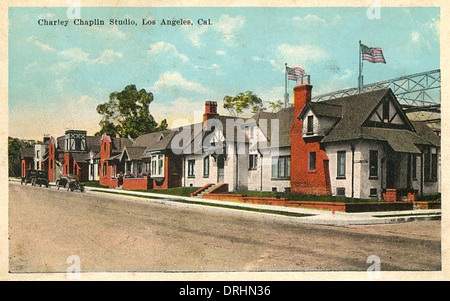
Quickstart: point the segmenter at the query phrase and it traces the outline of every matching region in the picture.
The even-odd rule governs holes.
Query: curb
[[[441,220],[441,209],[426,209],[410,211],[396,211],[374,212],[354,213],[334,212],[322,210],[281,206],[224,201],[220,201],[189,197],[172,195],[153,193],[148,193],[133,191],[104,188],[91,187],[85,186],[85,191],[89,193],[109,193],[117,196],[126,197],[136,197],[143,201],[142,197],[147,198],[146,201],[156,203],[167,205],[173,205],[185,207],[200,206],[206,208],[217,210],[219,209],[248,214],[256,214],[265,218],[274,219],[283,219],[305,224],[311,224],[333,226],[364,225],[382,224],[401,223],[417,221],[422,221]],[[304,214],[308,216],[288,216],[282,214]],[[19,179],[9,179],[9,181],[20,183]],[[50,183],[49,186],[55,186],[55,183]],[[264,212],[256,212],[261,209]]]

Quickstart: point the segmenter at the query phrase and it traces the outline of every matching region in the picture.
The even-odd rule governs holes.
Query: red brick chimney
[[[295,118],[296,120],[303,108],[306,104],[307,103],[311,102],[311,94],[312,86],[308,84],[302,84],[304,85],[299,85],[297,86],[293,89],[294,93],[294,107]]]
[[[204,123],[207,119],[218,116],[217,109],[217,102],[213,101],[206,101],[205,104],[205,111],[203,115],[203,121]]]

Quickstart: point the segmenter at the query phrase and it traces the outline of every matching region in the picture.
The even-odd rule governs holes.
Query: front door
[[[218,176],[217,180],[217,183],[223,183],[224,181],[224,172],[225,158],[223,155],[219,155],[217,161],[217,166],[218,170],[217,174]]]

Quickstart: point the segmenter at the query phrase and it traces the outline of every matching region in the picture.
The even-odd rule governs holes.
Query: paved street
[[[85,193],[27,186],[9,183],[9,255],[11,272],[65,272],[69,266],[66,259],[73,254],[79,257],[82,271],[261,271],[305,270],[364,271],[371,265],[366,262],[369,256],[374,255],[380,257],[382,270],[398,271],[405,270],[441,270],[440,221],[418,221],[405,223],[339,227],[305,224],[279,219],[265,219],[258,216],[205,207],[184,207],[150,203],[134,198],[89,192]]]

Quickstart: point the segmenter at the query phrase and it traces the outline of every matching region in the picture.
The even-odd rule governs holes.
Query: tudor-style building
[[[405,114],[392,91],[386,89],[320,102],[311,102],[312,85],[300,84],[294,88],[294,105],[274,113],[260,112],[249,118],[243,118],[240,125],[234,117],[217,115],[215,102],[206,102],[205,107],[204,121],[190,138],[193,146],[197,137],[200,144],[196,152],[184,152],[183,175],[183,186],[201,187],[210,184],[227,183],[230,190],[289,191],[296,193],[343,196],[347,197],[398,200],[408,196],[414,198],[420,195],[437,194],[440,190],[439,184],[440,138],[423,122],[411,122]],[[208,124],[220,124],[213,131]],[[240,132],[245,136],[243,140],[236,139]],[[227,124],[232,124],[232,130],[227,130]]]
[[[439,193],[439,139],[428,126],[420,122],[411,122],[405,114],[392,91],[385,89],[315,103],[311,101],[311,85],[302,85],[294,88],[294,106],[296,110],[294,125],[298,128],[292,131],[291,155],[295,164],[291,164],[292,172],[296,175],[290,179],[292,192],[307,193],[328,194],[358,198],[387,198],[387,192],[396,194],[397,200],[403,194],[413,191],[420,194]]]

